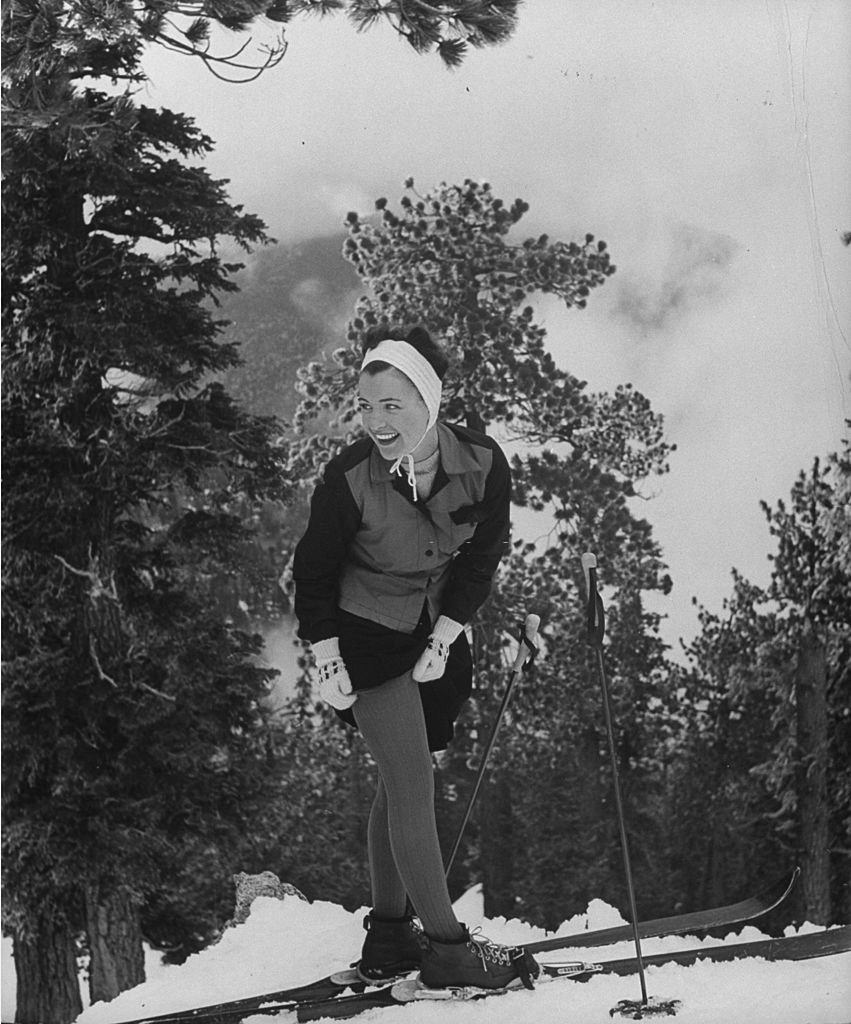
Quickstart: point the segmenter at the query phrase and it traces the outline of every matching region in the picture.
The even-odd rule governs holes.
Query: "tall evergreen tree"
[[[222,342],[213,306],[240,264],[223,258],[220,238],[244,248],[266,240],[262,223],[229,202],[222,185],[196,165],[212,144],[185,116],[137,105],[128,89],[144,79],[143,48],[153,42],[200,60],[219,76],[244,82],[275,65],[287,51],[282,30],[255,43],[244,31],[268,21],[282,23],[297,15],[347,11],[358,29],[385,19],[421,53],[434,49],[452,67],[467,48],[502,41],[514,28],[517,2],[373,5],[362,0],[239,0],[219,6],[197,0],[23,0],[4,6],[4,384],[3,399],[5,627],[4,635],[6,924],[15,936],[20,1020],[66,1021],[80,1010],[75,961],[77,935],[88,935],[92,999],[108,998],[142,978],[139,907],[191,853],[208,859],[243,831],[245,810],[263,789],[263,695],[268,674],[255,666],[258,640],[234,629],[216,613],[213,581],[236,571],[246,505],[283,498],[288,486],[274,441],[279,425],[244,413],[213,378],[236,363],[235,346]],[[244,33],[232,49],[223,43],[222,29]]]
[[[760,601],[759,590],[734,572],[734,596],[726,602],[721,615],[699,607],[700,634],[686,647],[687,665],[671,665],[671,689],[676,693],[680,709],[679,722],[665,762],[668,794],[665,818],[669,821],[667,843],[673,893],[681,900],[687,893],[700,905],[714,905],[737,892],[759,887],[793,856],[788,839],[774,825],[782,812],[781,803],[753,769],[767,760],[782,731],[774,719],[775,702],[771,690],[758,686],[737,689],[732,682],[740,666],[752,664],[756,653],[773,635],[770,623],[764,622],[761,629],[743,628],[739,609]]]
[[[802,864],[799,916],[824,925],[848,916],[847,857],[851,803],[849,776],[849,665],[851,661],[851,629],[848,618],[851,584],[840,525],[848,516],[848,459],[833,454],[824,462],[816,458],[810,472],[802,472],[792,488],[790,501],[762,506],[777,547],[769,586],[760,589],[734,572],[734,591],[721,616],[701,611],[702,632],[689,649],[691,669],[683,678],[685,697],[694,709],[676,776],[686,789],[692,778],[694,804],[686,797],[679,819],[686,822],[691,805],[702,820],[714,807],[711,847],[694,860],[710,875],[744,871],[756,881],[781,854]]]
[[[762,503],[770,531],[778,543],[767,597],[777,605],[781,628],[775,640],[773,665],[778,668],[775,685],[780,701],[779,713],[785,717],[793,707],[794,721],[786,720],[785,740],[765,770],[774,789],[794,794],[795,825],[802,868],[803,908],[806,918],[824,925],[834,920],[835,878],[848,886],[848,872],[832,871],[831,856],[849,848],[851,805],[847,742],[851,669],[851,625],[847,616],[851,601],[851,581],[840,550],[831,543],[824,522],[835,507],[847,466],[834,454],[824,463],[816,458],[809,472],[802,472],[792,488],[789,505],[780,500],[773,509]],[[834,867],[847,866],[847,861],[836,859]]]
[[[142,979],[140,907],[205,834],[207,871],[246,827],[245,811],[264,786],[262,705],[269,674],[254,663],[260,641],[220,621],[206,583],[217,573],[239,571],[233,556],[243,528],[231,509],[236,497],[284,499],[288,490],[275,443],[277,423],[245,415],[209,376],[235,363],[235,348],[221,343],[213,304],[239,264],[222,259],[218,239],[229,236],[242,248],[265,241],[263,224],[228,202],[223,186],[191,163],[208,152],[212,143],[184,116],[135,105],[128,95],[112,95],[78,80],[138,75],[139,39],[104,17],[88,22],[84,4],[71,19],[58,3],[9,7],[5,27],[7,94],[3,313],[4,611],[4,855],[6,924],[14,935],[19,1020],[68,1021],[81,1010],[76,973],[76,937],[87,935],[92,1000],[109,998]]]

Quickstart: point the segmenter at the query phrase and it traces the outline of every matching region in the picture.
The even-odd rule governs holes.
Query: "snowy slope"
[[[162,1013],[306,983],[350,962],[361,946],[363,912],[351,913],[332,903],[262,898],[256,900],[246,923],[226,931],[220,942],[177,967],[157,967],[146,982],[108,1004],[95,1004],[78,1017],[78,1024],[111,1024],[148,1014]],[[650,968],[646,974],[650,996],[683,1001],[675,1019],[682,1024],[843,1024],[851,1023],[851,953],[819,960],[785,964],[750,961]],[[560,982],[480,1002],[446,1006],[430,1003],[372,1010],[356,1018],[363,1024],[430,1024],[440,1020],[456,1024],[556,1024],[610,1021],[609,1010],[620,1000],[640,997],[638,978],[596,977],[584,983]],[[481,896],[474,890],[455,904],[460,919],[498,941],[521,942],[547,937],[545,932],[517,921],[483,921]],[[586,914],[563,924],[561,934],[623,923],[616,911],[595,900]],[[547,959],[603,959],[631,955],[631,942],[609,947],[547,954]],[[676,937],[644,941],[642,948],[647,954],[695,945],[695,939]],[[751,925],[730,941],[744,941],[761,937],[759,930]],[[269,1017],[255,1016],[256,1024],[268,1024]]]

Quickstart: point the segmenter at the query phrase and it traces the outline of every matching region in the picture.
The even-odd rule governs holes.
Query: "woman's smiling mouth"
[[[396,432],[382,432],[373,434],[374,439],[381,445],[391,445],[400,435]]]

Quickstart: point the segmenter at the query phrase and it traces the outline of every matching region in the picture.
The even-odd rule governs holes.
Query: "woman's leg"
[[[375,821],[371,821],[370,854],[378,852],[379,861],[371,864],[374,891],[377,883],[382,904],[387,894],[396,909],[400,884],[410,898],[427,934],[437,940],[452,941],[464,934],[451,906],[438,839],[434,807],[434,778],[418,685],[407,673],[372,690],[361,691],[352,709],[356,722],[378,767],[386,795],[387,837],[396,871],[394,879],[388,871],[380,825],[379,793],[373,806]]]
[[[407,892],[398,872],[390,843],[387,801],[387,796],[383,781],[379,778],[378,786],[370,813],[367,836],[372,893],[373,912],[379,917],[388,919],[402,918],[407,910]]]

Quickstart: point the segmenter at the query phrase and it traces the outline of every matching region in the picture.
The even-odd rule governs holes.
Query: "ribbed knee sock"
[[[434,812],[434,778],[418,687],[409,673],[371,690],[361,691],[353,708],[354,717],[379,770],[386,795],[387,832],[395,872],[389,871],[383,839],[379,839],[381,807],[378,794],[372,807],[375,820],[370,823],[370,857],[377,851],[379,859],[371,864],[374,901],[398,908],[399,882],[409,896],[427,934],[435,939],[448,941],[460,938],[463,931],[453,911],[446,883]]]
[[[385,918],[401,918],[407,912],[407,892],[397,869],[390,842],[386,791],[383,782],[379,779],[378,787],[372,806],[368,824],[368,847],[372,894],[373,911],[377,916]]]

